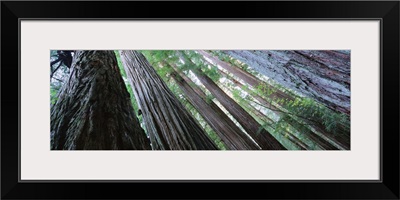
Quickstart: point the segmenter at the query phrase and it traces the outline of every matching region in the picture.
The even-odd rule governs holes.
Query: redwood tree
[[[343,138],[346,137],[339,134],[335,135],[324,130],[318,126],[318,123],[311,123],[307,119],[300,117],[293,116],[292,114],[287,114],[286,122],[295,128],[301,130],[302,133],[312,139],[320,148],[328,150],[343,149],[350,149],[349,139]],[[275,106],[256,93],[250,90],[246,90],[251,94],[254,99],[258,101],[260,106],[267,108],[272,111],[279,116],[282,117],[282,114],[286,114],[286,112]],[[235,84],[240,88],[245,88],[243,84],[233,78],[221,70],[218,72],[222,74],[227,78]],[[314,129],[318,129],[319,133],[325,136],[322,137],[316,133]],[[301,123],[310,123],[306,125]],[[308,126],[312,126],[311,130]],[[330,140],[330,142],[325,140]],[[334,145],[330,143],[336,144]]]
[[[119,149],[130,150],[150,150],[150,142],[147,138],[136,117],[129,98],[129,94],[124,83],[117,65],[116,57],[113,51],[76,51],[73,60],[69,77],[63,86],[55,104],[51,109],[51,149],[56,150],[61,150],[65,149],[72,150],[115,150]]]
[[[253,75],[240,68],[236,66],[233,66],[229,63],[223,61],[207,52],[203,50],[199,50],[198,53],[207,58],[206,62],[210,63],[212,65],[217,65],[221,67],[238,78],[239,78],[254,88],[256,88],[263,84],[267,87],[269,88],[270,94],[268,94],[269,98],[273,99],[274,100],[283,99],[292,100],[296,97],[291,96],[288,94],[278,89],[272,85],[267,82],[264,82],[257,78]]]
[[[213,129],[221,139],[229,150],[256,150],[261,149],[236,125],[213,101],[207,102],[207,98],[205,93],[191,80],[183,73],[176,70],[177,71],[172,71],[171,75],[175,81],[181,89],[185,94],[190,103],[195,107],[205,120]],[[168,67],[168,65],[164,65],[164,67]],[[177,67],[172,67],[175,69]]]
[[[260,73],[272,79],[283,86],[298,92],[303,95],[314,99],[335,111],[338,111],[350,115],[350,55],[335,51],[223,51],[247,64]]]
[[[120,51],[121,58],[128,78],[133,90],[140,109],[142,114],[146,130],[150,137],[152,148],[156,150],[214,150],[218,148],[202,129],[201,127],[169,89],[162,79],[158,75],[155,70],[141,53],[134,51],[125,51]]]
[[[257,143],[262,149],[269,150],[285,150],[282,144],[271,135],[267,130],[263,129],[261,125],[248,113],[238,104],[225,93],[222,89],[218,87],[216,83],[210,78],[200,69],[194,66],[191,70],[196,76],[200,81],[210,92],[231,114],[240,124],[246,131]],[[190,65],[195,66],[195,65],[184,53],[178,52],[178,54],[183,61],[184,61],[186,65]]]
[[[273,71],[279,71],[279,63],[285,62],[283,61],[300,63],[299,65],[318,75],[334,81],[342,87],[348,90],[350,85],[349,68],[349,55],[335,51],[256,51],[257,55],[255,60],[270,57],[271,62],[278,63]],[[350,149],[350,139],[349,134],[350,130],[349,123],[349,118],[343,115],[341,116],[334,112],[330,112],[333,117],[327,121],[323,121],[327,118],[331,118],[327,114],[323,114],[323,110],[317,109],[318,114],[310,116],[294,113],[287,115],[289,122],[296,126],[296,124],[301,125],[298,121],[303,121],[304,124],[308,124],[312,130],[303,129],[306,133],[317,132],[321,135],[312,134],[322,143],[326,143],[326,145],[320,144],[322,147],[330,149]],[[300,97],[292,96],[275,88],[271,84],[262,82],[256,77],[240,68],[220,60],[216,57],[204,51],[197,51],[212,62],[225,69],[254,88],[263,84],[263,87],[272,88],[268,90],[268,94],[264,95],[280,106],[276,107],[257,95],[252,94],[260,103],[278,113],[288,113],[286,109],[288,107],[287,102],[303,99]],[[349,114],[349,111],[342,110],[338,107],[334,106],[330,109]],[[333,94],[317,94],[325,97],[335,95]],[[240,53],[240,55],[247,55],[247,52],[235,51]],[[329,124],[336,124],[329,129],[327,128]],[[345,105],[349,99],[342,99]],[[327,140],[335,146],[332,146],[323,140]],[[321,90],[329,90],[329,88],[321,88]],[[262,68],[261,71],[269,71],[266,69]],[[332,73],[332,70],[339,71],[336,73]],[[264,62],[266,66],[269,66],[268,62]],[[232,54],[232,51],[224,51]],[[253,63],[254,66],[261,67],[254,63]],[[319,78],[314,81],[321,81]],[[291,119],[296,116],[298,119]],[[336,69],[335,66],[341,66]],[[341,121],[347,119],[346,122]],[[323,72],[327,73],[324,76]],[[312,79],[307,79],[308,82]],[[322,141],[320,137],[324,138]],[[289,63],[287,66],[291,66]],[[290,80],[296,80],[294,78]],[[328,67],[332,69],[327,69]]]

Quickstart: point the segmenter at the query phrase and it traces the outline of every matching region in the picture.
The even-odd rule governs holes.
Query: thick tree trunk
[[[284,55],[290,56],[290,58],[300,62],[311,69],[318,70],[328,66],[340,72],[344,72],[350,66],[336,69],[331,66],[345,66],[350,64],[345,62],[349,60],[349,55],[333,51],[295,51],[295,53],[289,52]],[[304,119],[299,119],[309,124],[312,128],[322,134],[330,143],[335,145],[336,147],[326,144],[318,144],[329,149],[337,149],[335,148],[350,150],[350,143],[349,130],[339,124],[339,134],[333,134],[328,131],[321,122],[314,122]],[[239,68],[219,60],[206,52],[198,51],[204,56],[244,81],[252,87],[262,84],[262,82],[254,76]],[[275,102],[283,108],[278,108],[258,95],[253,95],[259,102],[275,111],[282,112],[285,106],[283,102]],[[294,97],[275,89],[273,89],[270,98],[273,100],[281,99],[294,100]],[[350,77],[345,74],[341,77],[336,74],[331,76],[335,81],[340,82],[346,87],[350,88]],[[317,57],[323,57],[319,59],[322,62],[327,63],[325,67],[324,64],[320,64],[309,59],[304,59],[300,53],[309,56],[310,58]],[[270,51],[266,51],[267,54],[274,55]],[[315,137],[320,138],[318,141],[323,141],[319,136],[315,135]],[[267,87],[273,88],[273,86],[269,85]],[[333,57],[337,59],[327,59]]]
[[[176,67],[173,67],[175,71],[174,70],[171,74],[175,81],[184,93],[189,101],[197,110],[202,116],[205,120],[221,139],[229,150],[256,150],[260,149],[245,133],[241,131],[239,127],[235,125],[235,124],[214,102],[206,103],[206,94],[192,81],[185,75],[177,71]],[[168,65],[164,65],[165,68]]]
[[[306,144],[300,140],[298,138],[288,131],[284,131],[283,133],[286,138],[293,144],[297,146],[299,149],[304,150],[310,150],[311,148]],[[254,113],[255,117],[257,121],[262,121],[272,124],[274,123],[274,121],[263,113],[258,110],[254,107],[250,105],[249,106],[250,112]],[[258,120],[257,119],[258,117]]]
[[[150,137],[152,148],[158,150],[216,150],[217,146],[213,142],[202,129],[196,121],[174,95],[142,54],[136,51],[120,51],[122,61],[129,80],[142,113],[146,130]]]
[[[334,150],[338,149],[337,145],[339,145],[341,149],[349,149],[349,146],[348,148],[340,146],[342,144],[337,141],[338,140],[334,140],[331,142],[336,142],[335,145],[332,144],[324,138],[317,134],[311,130],[310,130],[308,126],[303,125],[295,119],[292,118],[288,124],[289,124],[293,127],[299,129],[297,128],[302,127],[301,130],[301,134],[303,134],[313,140],[321,149],[330,150]],[[279,108],[274,106],[274,105],[267,101],[256,93],[251,93],[250,91],[250,93],[254,99],[258,101],[260,105],[267,107],[268,109],[272,111],[279,116],[281,116],[284,112],[279,109]],[[238,81],[234,79],[224,72],[220,70],[219,72],[238,86],[238,87],[243,88],[244,85]],[[326,137],[327,138],[332,140],[332,139],[336,137],[334,135],[329,133],[323,132]],[[314,126],[311,123],[310,126]]]
[[[260,129],[261,125],[248,113],[238,104],[232,99],[220,88],[207,76],[199,69],[194,69],[190,71],[192,71],[200,81],[210,92],[229,112],[239,123],[244,129],[258,144],[262,149],[273,150],[286,150],[268,131],[264,129]],[[183,55],[181,55],[182,60],[184,60],[186,64],[196,65],[193,63]]]
[[[303,95],[314,99],[332,109],[349,115],[350,111],[350,56],[339,52],[329,51],[324,52],[314,51],[223,51],[233,57],[242,61],[260,73],[272,79],[283,86],[298,92]]]
[[[337,147],[344,149],[350,149],[350,138],[347,137],[348,133],[343,132],[342,134],[335,135],[327,131],[323,128],[321,124],[310,123],[308,120],[303,120],[316,130],[317,130],[338,147],[331,145],[326,141],[318,135],[307,129],[303,133],[311,137],[316,138],[316,141],[321,148],[330,149],[337,149]],[[204,51],[200,50],[199,53],[209,60],[209,63],[217,65],[221,67],[242,80],[249,85],[255,88],[259,85],[264,84],[260,80],[247,72],[241,69],[230,64],[220,60],[214,56]],[[253,93],[252,96],[264,106],[269,108],[277,114],[280,115],[285,112],[280,108],[277,107],[273,104],[257,94]],[[285,99],[290,100],[294,100],[294,97],[276,89],[273,89],[269,97],[273,100]],[[223,74],[240,87],[243,87],[243,84],[236,80],[232,78],[221,70],[220,69],[220,73]],[[277,102],[273,101],[281,106],[286,106],[281,102]],[[268,84],[268,87],[273,88],[273,86]],[[297,126],[300,124],[296,122]]]
[[[217,65],[228,71],[230,73],[242,80],[252,87],[256,89],[259,85],[266,84],[268,88],[269,88],[271,92],[268,96],[270,99],[274,100],[285,99],[290,100],[294,100],[294,97],[293,97],[269,84],[260,80],[256,77],[242,69],[238,67],[232,65],[226,62],[222,61],[218,58],[203,50],[199,50],[198,53],[211,61],[205,60],[211,64],[216,65]]]
[[[291,133],[287,131],[286,133],[287,137],[292,143],[297,145],[301,150],[310,150],[311,148],[306,144],[300,140],[295,136]]]
[[[130,97],[125,85],[120,74],[115,55],[113,51],[76,51],[74,57],[69,78],[63,86],[62,91],[59,96],[58,100],[51,110],[51,149],[56,150],[68,149],[69,150],[96,150],[121,149],[128,150],[132,149],[137,150],[147,150],[151,149],[149,141],[139,123],[136,117],[130,101]]]
[[[272,119],[257,109],[252,105],[249,104],[251,103],[247,103],[247,105],[241,104],[240,105],[248,110],[253,115],[256,120],[260,123],[266,122],[272,125],[273,124],[275,123]],[[299,139],[294,135],[288,131],[285,131],[285,137],[289,140],[295,145],[297,145],[300,149],[305,150],[310,150],[311,148],[306,144]],[[313,141],[316,142],[323,141],[324,140],[314,133],[308,130],[305,133],[303,132],[304,135],[309,138],[313,138],[313,139],[317,138],[317,141]],[[223,71],[219,70],[219,72],[238,86],[238,87],[242,88],[244,86],[240,82],[234,79]],[[259,101],[261,100],[260,105],[265,104],[267,104],[276,109],[278,109],[268,102],[267,101],[256,94],[252,94],[255,99]],[[325,142],[321,144],[317,144],[319,148],[323,149],[325,149],[321,147],[326,147],[326,142]],[[278,110],[271,110],[274,112],[279,116],[282,112],[275,112]],[[225,87],[226,89],[231,91],[231,88]],[[329,148],[334,148],[333,146],[329,146]]]

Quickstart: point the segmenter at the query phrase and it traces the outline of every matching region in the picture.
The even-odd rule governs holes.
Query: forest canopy
[[[100,51],[50,50],[50,84],[51,128],[50,132],[51,150],[350,150],[350,51],[346,50],[160,50],[128,50]]]

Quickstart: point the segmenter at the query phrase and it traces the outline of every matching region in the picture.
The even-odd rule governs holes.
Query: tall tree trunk
[[[248,113],[238,104],[232,99],[221,89],[206,75],[199,69],[196,68],[191,70],[196,76],[200,81],[210,92],[231,114],[239,123],[244,129],[258,144],[262,149],[275,150],[286,150],[267,130],[263,129],[259,123]],[[185,61],[185,65],[186,64],[196,65],[182,53],[180,55],[181,59]]]
[[[293,51],[295,52],[289,51],[284,55],[291,57],[289,58],[298,61],[312,70],[319,70],[320,75],[324,69],[325,71],[327,65],[333,70],[337,70],[338,72],[345,72],[349,67],[347,61],[349,61],[349,54],[333,51]],[[313,130],[317,131],[338,148],[349,150],[350,148],[350,142],[349,129],[342,124],[339,124],[337,130],[339,134],[333,134],[329,131],[326,128],[320,121],[311,121],[303,118],[299,120],[309,124]],[[262,84],[262,82],[254,76],[239,68],[219,60],[206,52],[198,51],[204,56],[244,81],[252,87]],[[260,103],[278,112],[285,112],[284,108],[285,106],[283,101],[275,102],[282,107],[278,108],[258,95],[253,95]],[[338,82],[342,83],[344,87],[350,88],[350,77],[344,73],[341,77],[336,74],[332,75],[331,78]],[[278,90],[273,89],[270,97],[274,100],[282,99],[293,100],[295,98]],[[311,60],[314,57],[323,57],[317,60],[325,64],[320,64],[315,61]],[[330,145],[318,144],[329,149],[337,149]],[[270,56],[274,56],[274,51],[263,51]],[[310,59],[304,59],[302,54],[309,56]],[[332,66],[342,66],[342,69],[336,69]],[[268,87],[272,88],[274,86],[268,85]],[[316,141],[323,141],[321,138]],[[333,57],[336,59],[328,59]],[[321,136],[315,136],[318,138]]]
[[[245,133],[241,131],[239,127],[235,125],[235,124],[214,102],[206,103],[206,94],[192,81],[185,75],[177,70],[176,67],[171,67],[175,70],[171,74],[175,81],[184,93],[189,101],[197,110],[201,114],[205,120],[213,129],[221,139],[229,150],[256,150],[260,149]],[[168,65],[164,65],[164,67],[169,67]]]
[[[302,132],[316,139],[315,142],[320,143],[318,144],[321,148],[330,149],[350,149],[350,138],[348,137],[348,133],[342,130],[342,134],[335,135],[326,130],[321,123],[311,122],[306,119],[299,119],[300,121],[304,121],[310,125],[314,130],[318,130],[322,134],[335,145],[331,145],[320,136],[316,134],[312,131],[307,129]],[[199,53],[209,60],[207,60],[208,63],[217,65],[221,67],[237,77],[241,79],[246,83],[254,88],[264,83],[260,80],[251,74],[241,69],[223,61],[219,60],[217,57],[213,56],[207,52],[200,50]],[[283,107],[277,108],[273,103],[266,100],[262,97],[253,92],[252,96],[264,106],[269,108],[277,114],[280,115],[285,112],[283,109],[284,105],[283,101],[273,101],[281,99],[292,100],[295,98],[279,90],[274,88],[272,85],[268,84],[268,87],[273,89],[269,96],[272,100],[272,101]],[[237,85],[242,88],[244,86],[239,81],[235,80],[221,70],[219,72],[227,77]],[[301,124],[297,122],[293,122],[298,126]]]
[[[292,144],[296,145],[299,149],[304,150],[310,150],[311,148],[306,144],[300,140],[298,138],[288,131],[284,130],[281,134],[289,140]],[[273,120],[257,109],[253,106],[249,104],[248,109],[249,107],[250,112],[254,114],[256,120],[260,122],[262,121],[265,122],[272,124],[275,123]]]
[[[339,52],[325,53],[314,53],[320,56],[314,56],[308,51],[224,51],[224,52],[245,63],[260,73],[274,80],[281,85],[291,89],[316,100],[325,105],[333,110],[350,115],[350,72],[349,57]]]
[[[300,121],[302,120],[298,119],[293,119],[294,116],[288,115],[292,118],[288,123],[288,124],[297,129],[301,130],[301,133],[305,135],[315,142],[321,149],[330,150],[335,150],[339,148],[343,150],[344,149],[349,149],[349,147],[341,146],[345,144],[343,144],[335,140],[335,135],[324,132],[323,133],[326,137],[322,137],[313,131],[308,128],[308,125],[302,125]],[[246,91],[248,92],[252,95],[254,99],[258,101],[261,106],[266,107],[273,112],[279,116],[286,112],[280,110],[278,107],[276,107],[272,104],[257,94],[250,91]],[[243,88],[244,85],[238,81],[234,79],[224,72],[220,70],[219,72],[238,86],[238,87]],[[331,142],[325,140],[330,138]],[[330,143],[334,143],[336,145],[334,145]],[[312,126],[312,124],[309,125]]]
[[[69,150],[94,150],[121,149],[128,150],[132,149],[137,150],[151,150],[150,143],[143,130],[140,126],[130,101],[130,97],[120,73],[117,63],[115,55],[113,51],[76,51],[74,57],[69,78],[63,86],[62,90],[56,103],[51,110],[51,149],[56,150],[68,149]]]
[[[196,121],[174,95],[142,54],[136,51],[120,51],[122,61],[129,80],[142,113],[146,130],[150,137],[152,148],[158,150],[216,150],[217,146],[213,142],[202,129]]]
[[[262,84],[266,84],[268,88],[269,88],[271,92],[268,96],[270,99],[274,100],[285,99],[290,100],[294,100],[294,97],[280,90],[272,85],[262,81],[256,77],[251,74],[240,68],[223,61],[207,52],[203,50],[199,50],[198,53],[208,59],[207,62],[214,65],[217,65],[228,71],[230,73],[239,78],[251,86],[251,87],[256,88]]]
[[[249,111],[250,114],[260,123],[264,123],[266,122],[272,125],[272,124],[276,123],[271,118],[267,116],[252,105],[249,102],[245,103],[240,103],[240,100],[238,100],[239,104],[244,108]],[[306,144],[290,132],[288,131],[284,131],[285,137],[289,140],[295,145],[299,147],[299,149],[305,150],[309,150],[312,148]],[[235,80],[223,71],[219,70],[220,73],[233,82],[242,89],[243,85],[240,82]],[[315,138],[317,135],[316,135],[312,132],[307,131],[305,135],[309,135],[305,137],[311,138]],[[321,148],[327,144],[323,143],[318,145],[319,149],[323,149],[325,148]],[[232,89],[228,87],[224,87],[231,92],[232,92]],[[312,141],[318,143],[322,138],[318,137],[318,141]],[[259,97],[261,97],[256,94],[255,94],[254,98]],[[274,114],[280,115],[282,113],[278,112]],[[272,129],[272,126],[269,128]],[[255,102],[253,101],[253,103],[257,103]],[[311,136],[308,134],[312,134]],[[264,99],[261,100],[265,101]]]

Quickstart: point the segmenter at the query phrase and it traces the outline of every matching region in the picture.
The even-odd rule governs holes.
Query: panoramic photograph
[[[350,50],[209,50],[50,50],[50,150],[250,150],[350,150]]]

